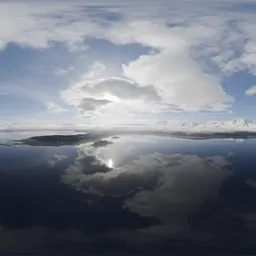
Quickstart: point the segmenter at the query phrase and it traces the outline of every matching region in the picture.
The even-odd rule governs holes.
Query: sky
[[[74,127],[152,124],[162,120],[179,120],[189,122],[204,122],[212,120],[222,121],[240,119],[256,120],[255,108],[256,90],[256,1],[238,0],[216,0],[122,1],[57,1],[0,1],[0,127],[27,127]]]

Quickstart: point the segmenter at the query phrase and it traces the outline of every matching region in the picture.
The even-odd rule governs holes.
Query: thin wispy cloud
[[[246,89],[246,93],[245,91],[246,95],[251,96],[256,94],[256,85],[252,86],[247,90]]]

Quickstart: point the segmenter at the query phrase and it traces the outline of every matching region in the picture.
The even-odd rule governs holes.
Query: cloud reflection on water
[[[214,154],[210,155],[208,151],[200,152],[198,145],[210,145],[219,148],[220,144],[200,141],[196,142],[191,141],[184,144],[184,140],[178,140],[167,138],[125,136],[104,147],[92,147],[90,143],[83,144],[72,148],[72,155],[65,154],[67,148],[57,147],[37,148],[28,147],[32,154],[36,149],[38,155],[43,154],[46,164],[39,163],[39,168],[28,172],[25,167],[18,173],[0,173],[2,202],[7,206],[15,208],[15,213],[11,214],[7,207],[1,211],[1,234],[4,238],[0,243],[0,247],[9,249],[17,243],[18,248],[40,247],[39,243],[47,237],[44,247],[50,247],[60,239],[59,249],[64,248],[62,243],[78,246],[82,250],[96,248],[104,251],[105,246],[113,245],[132,249],[141,248],[146,251],[158,250],[161,245],[169,251],[174,248],[182,249],[185,245],[189,247],[193,243],[199,250],[202,246],[227,246],[230,240],[235,239],[237,246],[252,245],[254,227],[255,209],[253,205],[253,193],[254,189],[241,179],[234,178],[237,172],[237,167],[232,164],[237,155]],[[28,150],[27,146],[20,146],[11,148],[17,150]],[[110,158],[115,163],[111,168],[107,163]],[[240,195],[233,194],[239,184]],[[231,141],[222,142],[230,148]],[[63,238],[59,234],[59,230],[63,230]],[[243,143],[236,143],[240,149]],[[242,198],[244,192],[247,198]],[[12,183],[14,188],[9,190]],[[251,235],[246,236],[247,230]],[[161,145],[164,140],[166,145]]]

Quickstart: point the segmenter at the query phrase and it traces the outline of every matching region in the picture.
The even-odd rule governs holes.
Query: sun
[[[113,167],[113,163],[112,159],[109,159],[107,163],[107,165],[110,169],[111,168]]]
[[[115,103],[119,103],[120,101],[120,100],[117,96],[112,94],[108,92],[107,91],[104,95],[104,98],[107,100],[109,100]]]

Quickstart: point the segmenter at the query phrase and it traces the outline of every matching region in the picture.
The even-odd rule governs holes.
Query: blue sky
[[[130,4],[120,1],[111,1],[107,3],[78,1],[71,4],[65,1],[37,2],[26,1],[12,2],[0,1],[0,13],[2,21],[0,25],[0,122],[7,127],[17,124],[36,127],[45,123],[59,126],[66,124],[71,126],[108,125],[131,123],[156,122],[162,120],[180,120],[190,122],[202,122],[212,120],[228,120],[240,118],[255,120],[256,76],[256,19],[253,11],[256,7],[256,1],[219,0],[215,1],[171,1],[160,1],[147,6],[145,0]]]

